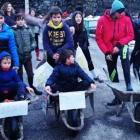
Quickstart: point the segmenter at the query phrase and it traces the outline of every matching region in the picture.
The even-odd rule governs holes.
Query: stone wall
[[[93,15],[102,15],[106,9],[110,8],[113,1],[114,0],[29,0],[30,7],[36,8],[40,15],[41,14],[46,14],[50,9],[53,5],[57,5],[62,8],[63,12],[66,8],[70,14],[74,9],[76,5],[82,5],[84,6],[84,10],[86,15],[92,14]],[[136,14],[139,12],[140,12],[140,0],[122,0],[122,1],[129,12]],[[1,0],[0,3],[0,7],[1,7],[3,3],[8,2],[8,1],[11,2],[17,13],[19,11],[24,11],[24,0],[23,1],[19,0]]]

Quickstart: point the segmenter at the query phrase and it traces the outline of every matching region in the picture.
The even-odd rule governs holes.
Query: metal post
[[[25,0],[25,14],[28,14],[29,12],[29,0]]]

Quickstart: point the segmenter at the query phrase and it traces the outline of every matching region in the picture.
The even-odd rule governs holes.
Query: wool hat
[[[113,4],[112,5],[111,12],[110,10],[110,15],[119,10],[122,9],[123,12],[125,8],[122,2],[118,0],[114,0]]]
[[[84,11],[84,10],[83,6],[77,6],[75,9],[75,11],[80,11],[83,15]]]

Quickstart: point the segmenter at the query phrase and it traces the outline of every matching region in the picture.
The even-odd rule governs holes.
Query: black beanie
[[[79,11],[83,14],[84,11],[83,6],[77,6],[75,9],[75,11]]]

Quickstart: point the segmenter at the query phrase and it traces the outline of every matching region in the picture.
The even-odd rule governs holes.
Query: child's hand
[[[45,92],[49,91],[50,93],[51,89],[50,86],[46,86],[44,90],[45,90]]]
[[[29,93],[33,92],[35,91],[31,88],[29,87],[26,87],[26,88]]]
[[[91,82],[91,87],[92,89],[96,89],[96,86],[92,83]]]

